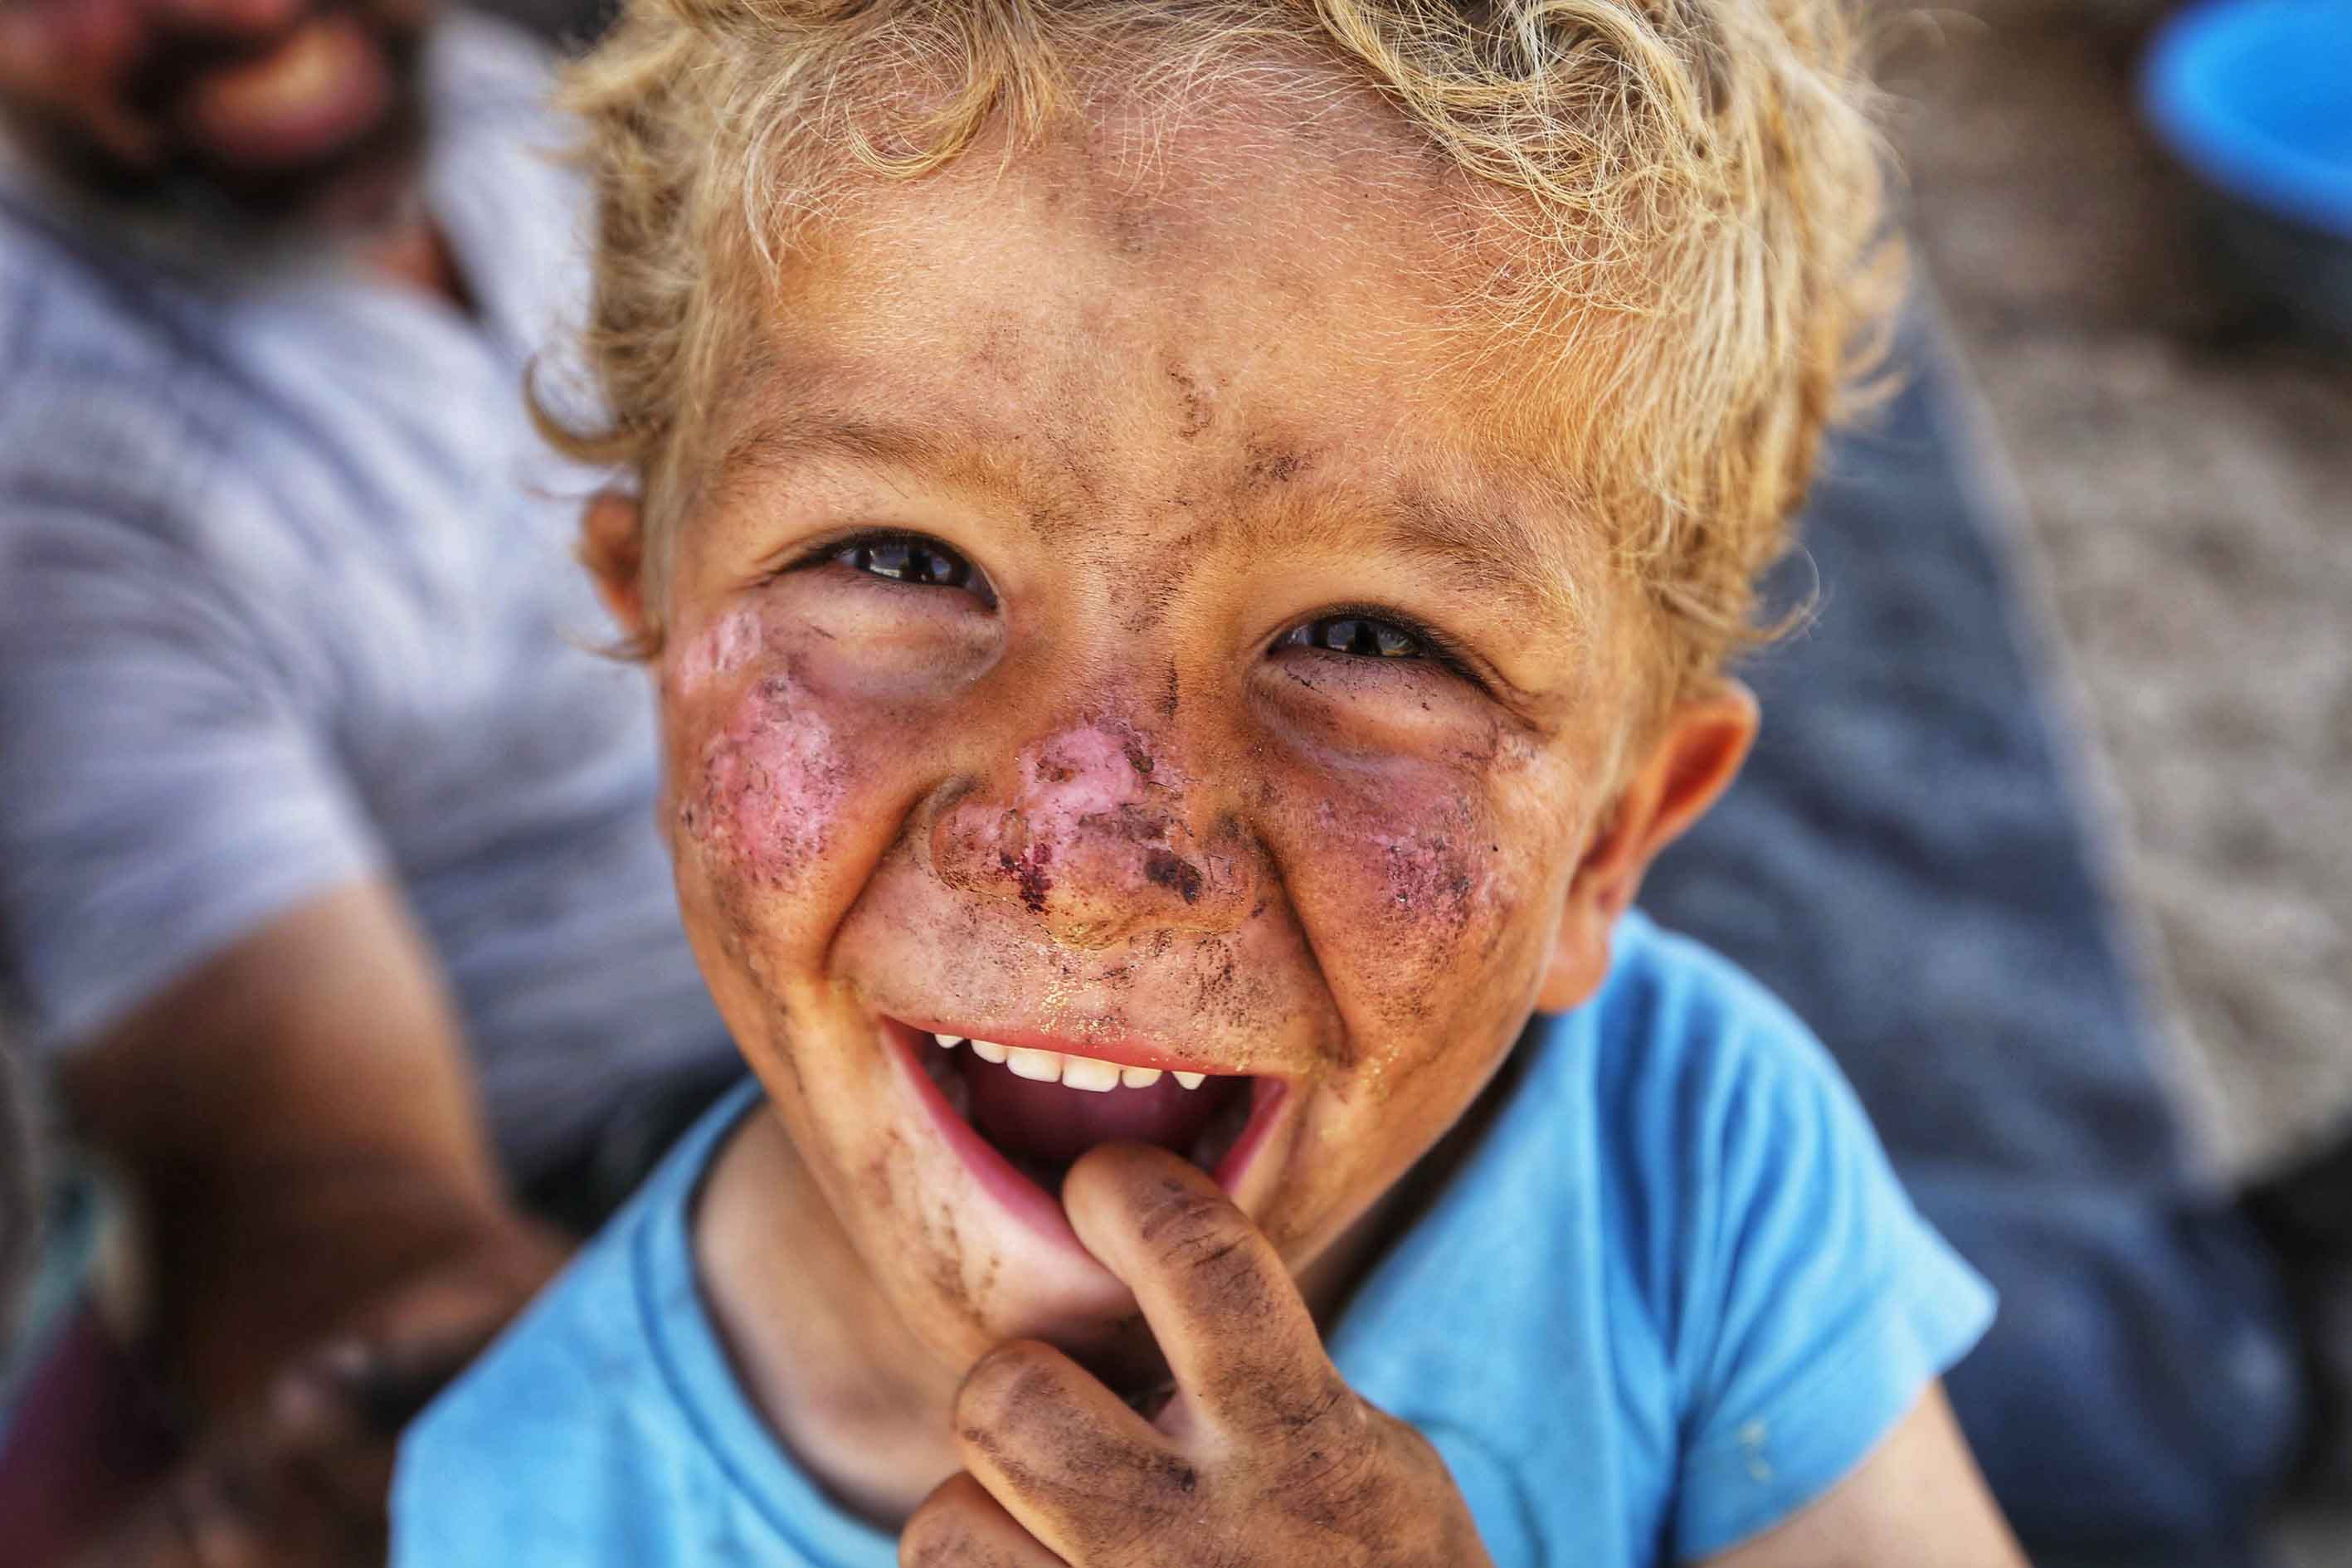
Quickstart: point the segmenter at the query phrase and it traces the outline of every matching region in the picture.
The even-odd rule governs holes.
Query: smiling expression
[[[1486,430],[1488,393],[1446,369],[1459,355],[1456,263],[1434,221],[1444,192],[1373,117],[1311,156],[1268,153],[1265,126],[1161,129],[1146,159],[1102,126],[1003,163],[982,152],[926,180],[867,192],[785,268],[761,357],[778,370],[715,445],[724,455],[678,531],[661,600],[669,830],[688,926],[720,1006],[812,1175],[876,1281],[944,1358],[1029,1333],[1083,1347],[1134,1310],[1125,1291],[1075,1243],[1052,1200],[1055,1130],[1136,1129],[1207,1162],[1295,1267],[1304,1267],[1402,1177],[1489,1081],[1535,1005],[1578,865],[1609,802],[1632,703],[1619,688],[1629,637],[1591,538]],[[1025,1083],[933,1033],[1209,1076],[1105,1091]]]

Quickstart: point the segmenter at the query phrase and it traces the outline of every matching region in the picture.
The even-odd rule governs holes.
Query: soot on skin
[[[1209,430],[1215,421],[1215,389],[1213,383],[1206,383],[1181,365],[1171,364],[1166,372],[1178,401],[1177,432],[1181,438],[1191,440]]]
[[[808,640],[840,584],[814,577],[780,582],[772,623],[713,628],[676,660],[670,705],[681,801],[702,828],[679,847],[747,891],[722,910],[774,973],[730,976],[732,1021],[757,990],[810,1026],[783,1050],[808,1066],[799,1123],[833,1197],[900,1306],[977,1327],[1042,1300],[987,1210],[942,1203],[954,1168],[929,1147],[879,1140],[898,1109],[868,1061],[871,1016],[1015,1020],[1074,1042],[1145,1037],[1213,1053],[1233,1070],[1295,1074],[1304,1091],[1249,1180],[1254,1213],[1277,1247],[1303,1258],[1441,1134],[1508,1047],[1541,966],[1542,910],[1565,892],[1587,747],[1488,748],[1482,698],[1441,674],[1306,658],[1272,666],[1217,633],[1262,588],[1285,616],[1315,612],[1327,591],[1284,588],[1292,547],[1347,597],[1353,558],[1295,537],[1295,518],[1357,515],[1348,498],[1391,485],[1373,454],[1395,429],[1424,430],[1433,402],[1391,408],[1372,362],[1408,363],[1423,341],[1423,251],[1389,244],[1399,226],[1360,214],[1355,270],[1332,274],[1328,234],[1295,257],[1281,226],[1306,204],[1265,197],[1243,212],[1221,187],[1154,210],[1153,253],[1188,252],[1163,289],[1116,293],[1091,274],[1063,280],[1053,332],[998,330],[1035,315],[1035,300],[1004,297],[1014,266],[910,268],[973,251],[1042,268],[1077,268],[1067,225],[1033,235],[992,184],[970,215],[942,205],[952,177],[877,196],[873,231],[845,236],[815,307],[790,313],[821,359],[856,367],[876,398],[994,465],[1008,499],[953,515],[1023,613],[991,623],[1002,659],[965,658],[928,607],[866,650],[845,610],[840,646]],[[909,333],[987,363],[950,404],[935,372],[898,380]],[[1311,300],[1268,302],[1288,272],[1335,279]],[[1193,423],[1174,367],[1213,394],[1213,419]],[[880,316],[871,279],[921,277]],[[872,504],[887,513],[924,485],[892,481]],[[1283,356],[1226,353],[1281,334]],[[1180,217],[1213,243],[1193,258]],[[869,650],[891,681],[854,673]],[[793,899],[761,885],[796,876]]]
[[[1144,863],[1145,873],[1149,880],[1177,893],[1188,905],[1198,901],[1205,879],[1197,866],[1165,849],[1154,848],[1147,852]]]
[[[1413,1087],[1448,1082],[1466,1070],[1445,1064],[1487,1051],[1488,1016],[1508,1010],[1515,954],[1501,954],[1522,877],[1488,819],[1511,805],[1525,749],[1479,746],[1363,773],[1187,733],[1167,733],[1116,701],[1024,747],[996,786],[971,785],[929,824],[928,868],[893,849],[882,865],[928,870],[966,897],[911,905],[940,963],[917,999],[951,1013],[1034,1016],[1079,1040],[1130,1034],[1138,1019],[1119,1000],[1140,986],[1189,1004],[1152,1016],[1221,1041],[1244,1068],[1252,1042],[1296,1041],[1301,1005],[1337,1102],[1369,1111]],[[715,892],[738,894],[803,877],[833,853],[833,825],[877,809],[852,784],[851,747],[879,770],[929,710],[837,725],[807,672],[794,631],[739,611],[682,649],[670,674],[674,700],[711,716],[677,808],[679,825],[711,867]],[[988,1322],[1002,1259],[930,1190],[914,1152],[895,1138],[869,1164],[865,1206],[905,1216],[931,1289],[958,1320]],[[1264,1217],[1277,1247],[1304,1242],[1331,1194],[1313,1121],[1282,1154],[1284,1201]],[[1247,814],[1192,822],[1196,777],[1246,781],[1226,791]],[[1339,988],[1344,1027],[1295,985],[1318,970]],[[738,895],[719,906],[759,943],[760,900]],[[1206,901],[1215,904],[1216,929],[1178,930]],[[1156,710],[1161,702],[1141,689],[1128,695]],[[921,830],[921,811],[896,832]]]
[[[1017,900],[1072,946],[1098,946],[1171,921],[1194,930],[1227,930],[1247,917],[1255,857],[1238,833],[1212,829],[1205,843],[1187,816],[1189,780],[1156,754],[1155,742],[1129,721],[1098,717],[1057,731],[1024,749],[1015,760],[1011,790],[974,789],[944,811],[931,831],[931,864],[943,881],[961,889]]]

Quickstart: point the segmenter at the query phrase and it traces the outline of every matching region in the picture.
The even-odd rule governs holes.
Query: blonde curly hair
[[[656,615],[678,516],[691,505],[711,412],[749,363],[762,290],[801,235],[857,179],[913,180],[950,163],[993,129],[1016,147],[1102,88],[1112,59],[1120,93],[1197,94],[1244,71],[1258,100],[1291,83],[1304,120],[1336,79],[1368,88],[1445,158],[1508,259],[1480,291],[1489,345],[1517,340],[1528,350],[1491,356],[1520,383],[1510,405],[1585,513],[1605,520],[1612,552],[1652,603],[1663,698],[1689,687],[1757,637],[1757,578],[1783,551],[1825,426],[1875,359],[1901,267],[1883,216],[1884,165],[1853,24],[1838,0],[633,0],[614,32],[567,74],[563,97],[587,129],[583,156],[599,201],[593,297],[581,347],[602,415],[593,420],[541,416],[552,440],[577,458],[632,468],[641,488],[646,605]]]

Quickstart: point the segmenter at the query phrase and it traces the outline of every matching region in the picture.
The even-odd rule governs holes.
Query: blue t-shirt
[[[1531,1025],[1510,1096],[1433,1202],[1378,1261],[1328,1338],[1335,1363],[1360,1394],[1421,1429],[1444,1454],[1497,1564],[1643,1565],[1706,1559],[1780,1521],[1852,1471],[1990,1322],[1991,1293],[1913,1210],[1849,1090],[1805,1028],[1758,984],[1707,951],[1634,916],[1621,926],[1611,976],[1591,1003]],[[394,1568],[683,1568],[683,1564],[889,1568],[896,1542],[831,1500],[772,1436],[739,1384],[697,1284],[690,1226],[698,1184],[733,1127],[758,1101],[748,1087],[715,1110],[565,1276],[407,1434],[394,1493]]]

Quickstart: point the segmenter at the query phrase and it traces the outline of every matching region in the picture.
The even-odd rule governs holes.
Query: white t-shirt
[[[459,15],[436,29],[425,62],[436,141],[427,159],[426,195],[480,304],[476,317],[326,263],[231,277],[171,271],[46,203],[26,175],[0,172],[0,976],[37,1048],[82,1044],[179,975],[296,902],[371,874],[395,880],[446,971],[477,1056],[497,1138],[518,1175],[536,1174],[651,1079],[722,1062],[732,1050],[686,949],[653,816],[657,761],[646,677],[588,650],[611,632],[570,552],[589,477],[562,465],[530,427],[520,395],[526,366],[573,313],[583,277],[584,203],[553,159],[564,130],[544,107],[546,58],[516,33]]]

